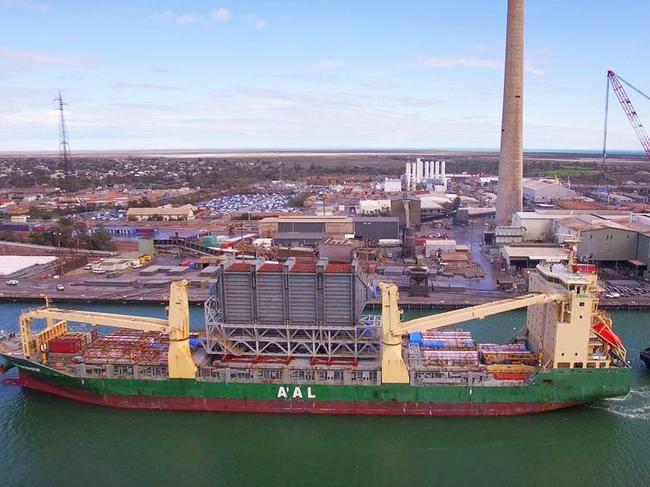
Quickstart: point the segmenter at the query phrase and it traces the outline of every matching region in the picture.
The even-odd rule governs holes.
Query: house
[[[160,207],[146,208],[132,207],[127,210],[127,219],[130,221],[185,221],[194,219],[197,208],[188,204],[178,207],[173,207],[170,205]]]

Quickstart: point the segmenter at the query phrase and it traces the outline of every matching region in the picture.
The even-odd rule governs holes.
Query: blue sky
[[[497,148],[499,143],[505,30],[506,0],[302,1],[98,1],[0,0],[0,150],[57,150],[57,113],[52,102],[60,88],[67,104],[71,150],[243,148]],[[612,69],[641,89],[650,92],[650,3],[646,0],[527,0],[526,21],[525,148],[597,149],[601,147],[606,70]],[[637,150],[641,147],[617,103],[610,107],[610,148]],[[642,119],[650,125],[650,101],[629,93]]]

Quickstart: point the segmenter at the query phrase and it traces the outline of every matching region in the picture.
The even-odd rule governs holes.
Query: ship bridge
[[[551,263],[545,262],[537,265],[537,269],[540,277],[548,283],[557,285],[568,291],[578,294],[584,294],[592,290],[592,286],[595,285],[595,265],[593,273],[575,272],[575,270],[563,264],[557,263]],[[591,270],[591,266],[589,266],[588,270]],[[583,266],[580,269],[587,267]]]

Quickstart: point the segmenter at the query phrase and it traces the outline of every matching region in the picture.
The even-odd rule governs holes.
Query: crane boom
[[[391,330],[391,333],[397,336],[403,336],[415,332],[441,328],[473,319],[482,319],[492,315],[538,304],[542,304],[555,301],[560,301],[564,299],[563,294],[542,294],[536,293],[498,301],[456,310],[402,322],[398,330]]]
[[[409,383],[409,373],[402,356],[402,337],[410,333],[443,327],[474,319],[481,319],[492,315],[533,305],[568,300],[568,295],[557,293],[546,293],[530,294],[520,297],[503,300],[407,321],[402,323],[400,319],[400,311],[398,305],[399,290],[394,283],[380,283],[380,288],[382,292],[382,326],[383,330],[382,371],[382,383]]]
[[[160,332],[164,333],[169,331],[169,325],[167,320],[135,316],[84,311],[69,310],[54,308],[43,308],[24,313],[20,318],[32,320],[36,319],[55,320],[63,320],[71,322],[87,324],[95,326],[109,326],[127,329],[134,329],[144,331]]]
[[[170,287],[169,308],[169,316],[167,320],[155,318],[96,312],[69,310],[54,308],[45,308],[34,310],[21,314],[20,319],[21,335],[23,355],[29,357],[44,345],[66,332],[68,322],[84,323],[94,326],[107,326],[125,329],[164,333],[169,335],[168,365],[170,378],[194,378],[196,371],[196,365],[192,358],[189,346],[189,308],[187,292],[187,280],[172,282]],[[35,334],[31,333],[31,321],[41,319],[46,320],[47,326],[43,331]]]
[[[650,139],[638,115],[621,82],[621,81],[645,97],[650,99],[650,97],[626,81],[610,69],[607,74],[608,81],[617,97],[621,106],[632,126],[643,148],[648,161],[650,161]],[[605,130],[604,139],[603,158],[606,158],[606,151],[608,99],[607,96],[606,101]],[[609,94],[609,88],[606,93]]]

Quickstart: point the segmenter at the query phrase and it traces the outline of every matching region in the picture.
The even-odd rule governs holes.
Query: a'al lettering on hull
[[[291,399],[316,399],[316,396],[313,392],[311,387],[309,386],[306,387],[306,393],[303,392],[303,388],[299,386],[292,387],[286,386],[280,386],[277,393],[276,398]]]

